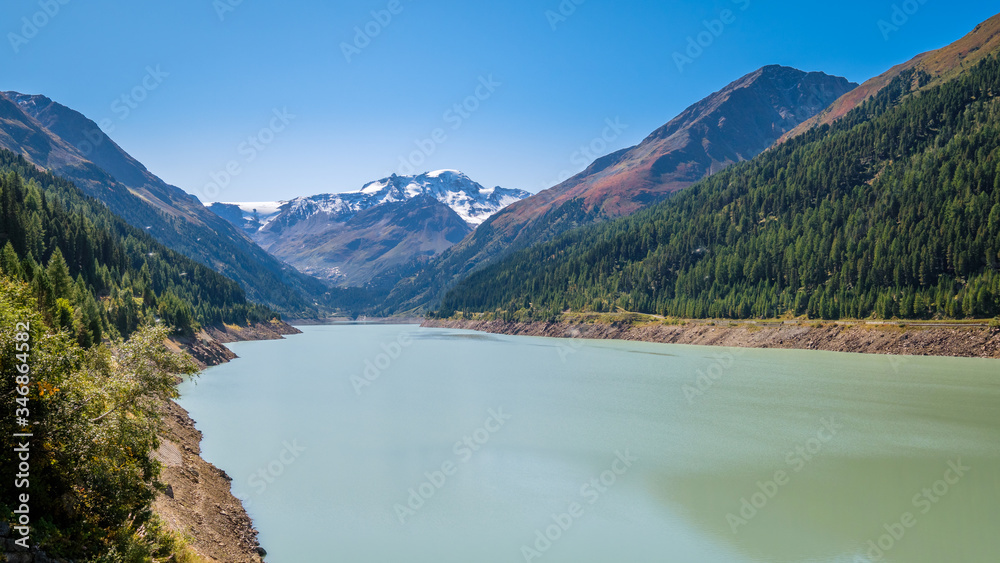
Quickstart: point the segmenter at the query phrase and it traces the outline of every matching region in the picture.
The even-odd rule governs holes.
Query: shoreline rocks
[[[593,323],[481,321],[467,320],[428,320],[420,325],[426,327],[464,329],[499,334],[566,338],[611,339],[663,343],[754,348],[802,349],[857,353],[926,356],[1000,358],[1000,330],[982,326],[903,325],[838,322],[834,323],[770,323],[715,321],[690,321],[682,325],[655,323],[632,324],[627,322]]]
[[[282,321],[269,321],[246,326],[227,325],[215,326],[205,328],[192,337],[171,337],[166,344],[176,352],[186,353],[192,357],[201,369],[222,364],[238,357],[223,344],[247,341],[279,340],[288,335],[301,334],[300,330]]]
[[[240,500],[233,496],[231,489],[232,477],[200,457],[202,435],[187,412],[172,400],[163,407],[163,427],[160,446],[154,455],[163,465],[159,481],[166,485],[166,490],[158,493],[153,504],[153,510],[168,527],[186,538],[189,546],[201,556],[229,563],[262,563],[264,553],[257,538],[258,533]]]

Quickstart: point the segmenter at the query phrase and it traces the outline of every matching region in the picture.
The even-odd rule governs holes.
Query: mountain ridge
[[[315,314],[315,304],[329,289],[321,282],[298,272],[266,253],[231,225],[206,209],[196,197],[159,179],[100,130],[97,124],[82,114],[45,96],[3,91],[0,95],[0,146],[23,156],[35,165],[72,181],[87,194],[98,199],[133,226],[145,230],[167,246],[237,281],[252,300],[298,316]]]
[[[866,81],[857,88],[834,101],[828,108],[802,123],[778,139],[779,144],[818,126],[829,125],[866,101],[890,84],[894,78],[909,70],[924,71],[930,76],[930,80],[918,85],[917,91],[933,87],[954,77],[969,65],[973,65],[984,57],[1000,48],[1000,13],[975,26],[975,27],[962,38],[941,48],[920,53],[906,62],[894,66],[882,73]]]

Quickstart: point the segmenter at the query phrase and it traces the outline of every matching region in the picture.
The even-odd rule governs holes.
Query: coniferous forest
[[[37,169],[15,153],[0,149],[0,267],[6,277],[29,283],[47,318],[56,327],[70,331],[82,346],[89,347],[107,337],[127,337],[144,323],[160,319],[177,335],[191,335],[201,326],[229,323],[242,325],[277,317],[269,308],[248,302],[242,289],[235,282],[186,257],[168,249],[141,230],[132,227],[110,212],[103,204],[83,194],[72,183]]]
[[[993,56],[940,86],[927,87],[931,77],[923,72],[905,71],[886,88],[831,126],[820,127],[780,145],[750,161],[735,165],[658,205],[621,220],[571,232],[554,241],[524,251],[468,277],[444,298],[439,315],[448,316],[457,310],[500,313],[512,318],[551,316],[562,311],[632,311],[691,318],[770,318],[788,315],[827,319],[853,318],[910,319],[995,317],[1000,309],[1000,60]]]

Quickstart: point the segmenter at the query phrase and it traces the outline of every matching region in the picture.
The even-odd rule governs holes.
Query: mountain
[[[904,70],[868,100],[828,126],[810,130],[747,162],[707,179],[666,202],[618,221],[574,231],[474,273],[445,297],[442,310],[498,311],[507,318],[550,318],[567,308],[592,311],[625,310],[683,317],[752,318],[805,315],[811,318],[986,318],[1000,312],[1000,48],[929,89],[930,73],[916,68]]]
[[[434,302],[445,288],[475,269],[514,251],[551,238],[578,226],[628,215],[731,165],[751,158],[767,148],[795,126],[826,108],[829,104],[857,86],[843,78],[774,65],[765,67],[743,77],[688,108],[637,145],[600,158],[579,174],[552,188],[509,206],[486,221],[473,234],[438,258],[429,269],[400,284],[389,298],[389,307],[400,310],[416,309]]]
[[[87,194],[105,203],[110,210],[133,226],[143,229],[170,248],[188,256],[235,280],[244,288],[251,299],[295,315],[312,314],[315,302],[329,290],[321,282],[299,273],[266,253],[231,225],[206,209],[197,198],[162,181],[105,135],[96,123],[77,112],[42,96],[6,92],[0,95],[0,146],[21,155],[34,164],[72,181]]]
[[[784,136],[782,140],[796,136],[817,126],[831,124],[872,97],[892,82],[896,78],[907,71],[916,71],[928,75],[923,84],[916,84],[917,88],[928,89],[946,81],[969,68],[1000,47],[1000,13],[978,25],[968,34],[959,40],[943,48],[923,53],[904,63],[893,67],[880,75],[865,82],[861,86],[839,98],[823,111],[802,123]]]
[[[208,208],[244,231],[264,249],[306,273],[347,286],[364,286],[378,276],[404,269],[412,271],[463,239],[478,225],[503,208],[530,195],[522,190],[484,187],[459,171],[443,170],[414,176],[392,176],[367,184],[359,191],[303,197],[284,202],[212,203]]]
[[[845,79],[816,72],[808,73],[792,68],[773,65],[758,69],[686,109],[668,123],[652,133],[638,145],[598,159],[582,173],[519,205],[513,206],[494,219],[494,225],[511,225],[518,229],[526,222],[545,214],[567,202],[580,198],[584,211],[608,218],[629,214],[734,163],[749,159],[766,149],[785,132],[824,109],[834,100],[857,86]]]

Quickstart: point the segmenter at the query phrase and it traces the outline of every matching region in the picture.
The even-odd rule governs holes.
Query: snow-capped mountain
[[[273,221],[284,228],[317,215],[322,215],[333,221],[346,221],[358,213],[379,205],[401,202],[420,196],[429,196],[449,207],[464,221],[474,228],[504,207],[532,195],[522,190],[497,187],[487,189],[458,170],[441,170],[414,176],[392,176],[367,184],[360,191],[302,197],[287,201],[271,202],[213,203],[208,205],[210,209],[251,234],[269,227]]]
[[[390,270],[398,271],[430,259],[460,240],[477,226],[505,207],[531,195],[523,190],[484,187],[459,171],[441,170],[414,176],[392,176],[366,184],[360,191],[310,196],[276,202],[215,203],[207,205],[215,213],[241,229],[268,252],[295,266],[301,271],[345,285],[361,285]]]

